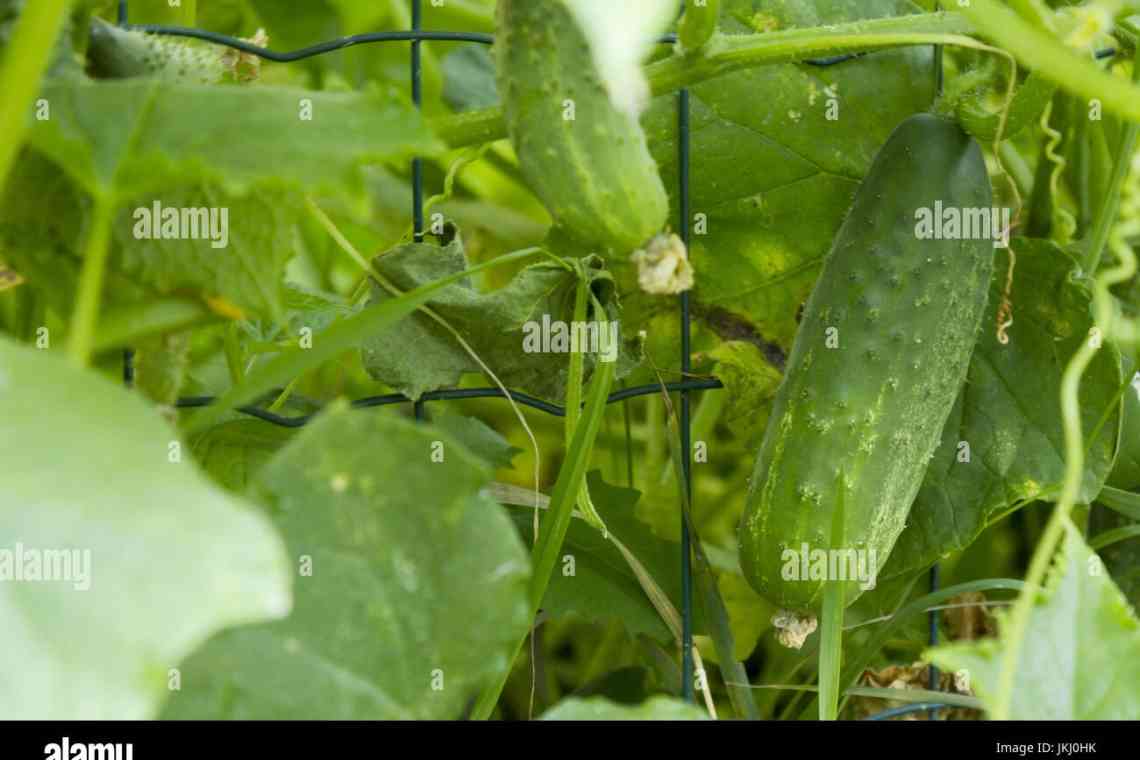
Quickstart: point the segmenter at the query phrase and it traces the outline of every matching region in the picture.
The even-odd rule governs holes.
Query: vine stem
[[[72,0],[38,0],[26,4],[17,21],[0,72],[0,92],[4,93],[5,107],[0,110],[0,190],[4,185],[9,171],[27,131],[29,109],[39,90],[41,80],[55,51],[55,42],[63,26]]]
[[[79,366],[86,366],[92,354],[108,254],[110,247],[111,227],[116,203],[109,193],[100,192],[93,196],[93,204],[84,252],[83,263],[77,290],[76,303],[71,320],[67,352],[70,359]]]
[[[968,21],[958,13],[939,12],[756,34],[728,35],[717,33],[696,53],[664,59],[646,66],[646,74],[654,95],[666,94],[736,70],[771,64],[796,62],[813,57],[928,44],[975,46],[980,44],[966,35],[974,30]],[[507,135],[501,107],[493,107],[435,119],[432,123],[435,132],[453,148],[502,138]]]
[[[1009,720],[1014,686],[1014,677],[1032,606],[1052,558],[1067,527],[1072,525],[1069,515],[1079,498],[1085,459],[1079,405],[1079,390],[1082,376],[1104,341],[1112,339],[1122,325],[1118,325],[1110,290],[1111,286],[1131,279],[1138,269],[1134,252],[1118,234],[1113,249],[1119,260],[1116,267],[1103,271],[1093,282],[1094,329],[1090,338],[1085,340],[1069,362],[1062,377],[1061,404],[1065,451],[1065,476],[1060,497],[1033,555],[1023,589],[1013,608],[1006,633],[1008,642],[1002,657],[994,708],[990,718]],[[1116,194],[1111,192],[1100,212],[1095,229],[1105,229],[1104,239],[1109,239],[1118,211],[1120,195],[1118,186]],[[1134,81],[1140,80],[1140,48],[1137,49],[1133,75]],[[1117,155],[1117,166],[1130,166],[1131,153]],[[1121,139],[1121,149],[1128,147],[1128,140]]]

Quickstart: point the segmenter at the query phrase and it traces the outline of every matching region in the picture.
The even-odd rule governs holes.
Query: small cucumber
[[[753,473],[739,535],[742,569],[755,590],[790,612],[809,615],[820,609],[824,580],[845,580],[847,605],[873,583],[903,527],[955,399],[963,383],[984,312],[993,265],[993,239],[918,239],[916,223],[920,209],[990,209],[992,193],[981,149],[955,122],[923,113],[909,118],[896,128],[875,159],[834,242],[819,279],[807,303]],[[845,478],[844,547],[829,546],[840,472]],[[867,577],[859,577],[850,560],[861,562]]]
[[[132,30],[127,30],[93,18],[88,49],[88,68],[93,77],[103,79],[119,79],[137,77],[154,77],[173,82],[202,83],[215,83],[222,80],[225,70],[220,57],[213,49],[193,46],[171,39]]]
[[[668,217],[668,198],[641,127],[635,116],[615,108],[596,69],[587,40],[563,0],[500,0],[498,4],[495,55],[497,85],[503,102],[508,130],[524,177],[561,227],[579,241],[603,247],[604,252],[629,255],[662,230]]]

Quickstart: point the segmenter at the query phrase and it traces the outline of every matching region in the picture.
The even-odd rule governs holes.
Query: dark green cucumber
[[[881,568],[901,531],[964,378],[983,316],[993,265],[993,240],[919,239],[915,229],[919,208],[990,209],[992,194],[981,149],[955,122],[922,113],[899,125],[876,157],[835,240],[803,316],[750,483],[746,509],[739,536],[742,569],[755,590],[791,612],[812,613],[821,605],[823,579],[812,574],[823,552],[856,550],[870,572]],[[840,472],[844,473],[845,546],[829,547]],[[841,572],[827,572],[827,580],[847,580],[846,600],[849,605],[868,585]],[[805,563],[790,564],[806,545],[808,578],[802,577]]]
[[[495,50],[497,85],[503,102],[507,126],[524,177],[558,223],[572,237],[618,255],[629,255],[662,230],[668,217],[668,198],[637,117],[615,108],[596,69],[586,38],[566,5],[567,0],[499,0]]]

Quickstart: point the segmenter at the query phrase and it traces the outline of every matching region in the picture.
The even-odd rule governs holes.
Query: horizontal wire
[[[479,388],[475,389],[448,389],[429,392],[422,395],[418,402],[488,398],[504,398],[505,394],[499,388]],[[300,428],[312,420],[319,412],[292,417],[283,416],[257,406],[247,405],[236,409],[241,413],[281,427]],[[518,391],[510,390],[510,398],[520,404],[559,417],[565,417],[565,408]],[[402,394],[388,394],[358,399],[351,402],[351,407],[355,409],[375,408],[404,403],[413,403],[412,399]],[[620,390],[609,395],[607,403],[611,404],[636,397],[655,394],[661,392],[661,384],[648,384],[641,386]],[[723,383],[716,379],[696,379],[664,384],[669,391],[723,389]],[[218,398],[210,395],[179,398],[174,406],[180,409],[190,409],[207,407],[215,404]]]
[[[421,30],[417,31],[405,30],[356,34],[338,38],[289,52],[277,52],[229,35],[194,28],[153,24],[125,24],[123,28],[159,35],[192,38],[233,48],[271,61],[284,63],[293,62],[359,45],[383,42],[438,41],[457,41],[491,45],[494,41],[493,35],[482,33]],[[819,67],[832,66],[864,56],[867,53],[852,53],[823,58],[805,59],[803,63]],[[660,36],[659,44],[674,44],[678,41],[675,32]]]

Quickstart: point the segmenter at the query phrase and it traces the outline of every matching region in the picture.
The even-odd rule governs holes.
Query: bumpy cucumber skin
[[[557,222],[574,238],[602,248],[602,252],[628,255],[662,230],[668,217],[668,198],[638,120],[613,106],[596,71],[586,39],[562,0],[499,0],[495,52],[497,84],[503,102],[508,130],[525,178]],[[575,119],[564,119],[565,102],[573,101]]]
[[[787,610],[817,612],[822,601],[822,581],[784,579],[784,549],[828,549],[840,471],[845,484],[844,548],[863,550],[881,569],[902,529],[966,372],[984,312],[993,265],[993,241],[918,240],[915,233],[915,212],[940,200],[945,207],[991,208],[992,193],[980,147],[953,122],[923,113],[909,118],[897,127],[875,159],[836,238],[805,311],[752,476],[739,538],[742,570],[756,591]],[[847,604],[863,592],[857,580],[847,580]],[[838,348],[827,348],[828,328],[837,328]]]
[[[192,48],[178,41],[132,30],[126,30],[93,18],[88,49],[88,66],[92,77],[103,79],[120,79],[138,77],[155,77],[171,82],[198,83],[216,83],[222,79],[223,67],[216,55],[208,48]]]

